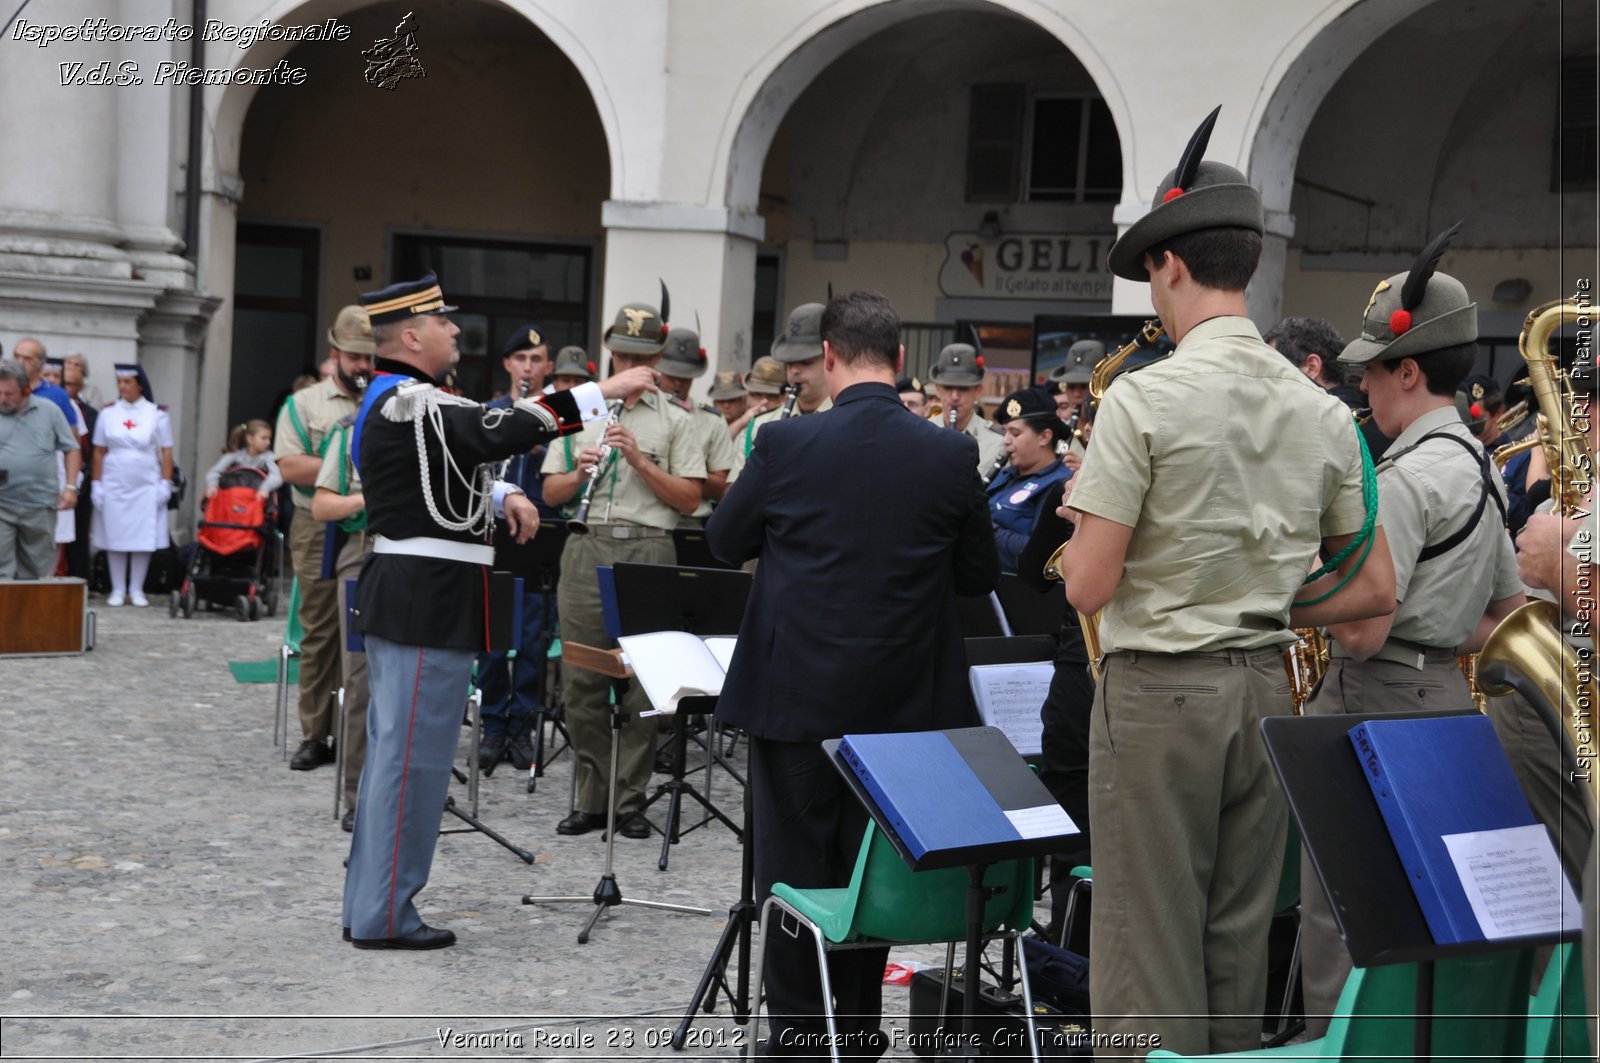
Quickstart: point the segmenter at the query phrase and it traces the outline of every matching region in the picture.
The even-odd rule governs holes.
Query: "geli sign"
[[[1067,301],[1110,302],[1113,277],[1106,266],[1106,253],[1114,237],[1109,234],[1075,234],[1019,233],[987,238],[972,232],[954,232],[946,238],[946,255],[939,272],[939,286],[944,296],[1062,300]]]

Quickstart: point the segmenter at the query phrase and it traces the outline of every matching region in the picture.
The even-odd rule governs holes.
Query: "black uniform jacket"
[[[987,594],[997,584],[999,564],[977,465],[976,441],[934,425],[903,408],[892,385],[867,382],[844,389],[829,412],[767,424],[758,435],[747,465],[709,520],[706,533],[713,553],[731,564],[761,558],[717,715],[760,738],[807,743],[852,732],[888,732],[976,725],[955,596]]]
[[[363,565],[356,594],[356,622],[362,632],[409,645],[465,649],[485,649],[485,606],[487,567],[455,561],[404,555],[372,554]],[[562,434],[577,431],[582,426],[577,405],[567,393],[559,392],[536,398],[550,416],[546,419],[522,409],[494,410],[449,395],[440,407],[445,444],[430,425],[423,426],[433,496],[440,514],[466,513],[467,495],[454,474],[446,476],[442,450],[447,446],[458,469],[471,478],[479,464],[505,459]],[[463,531],[448,531],[432,520],[423,497],[414,423],[409,416],[391,419],[417,399],[408,382],[376,400],[362,424],[359,459],[369,532],[392,539],[427,537],[465,542],[483,542]],[[379,360],[378,371],[400,373],[432,385],[424,373],[402,363]]]

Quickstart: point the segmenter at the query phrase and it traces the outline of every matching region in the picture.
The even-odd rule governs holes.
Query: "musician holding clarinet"
[[[611,397],[628,397],[654,385],[645,370],[556,395],[521,398],[509,410],[491,410],[440,389],[435,382],[459,361],[455,326],[438,281],[430,275],[361,296],[377,350],[377,375],[367,387],[352,432],[351,450],[360,474],[374,552],[363,565],[356,596],[356,621],[365,639],[370,689],[367,760],[360,781],[343,905],[345,935],[357,948],[422,950],[447,947],[456,941],[453,932],[424,924],[412,900],[427,882],[445,801],[474,656],[486,647],[486,601],[494,519],[502,514],[512,535],[525,542],[539,525],[535,508],[519,490],[493,478],[500,461],[564,433],[574,432]]]
[[[735,464],[728,477],[729,484],[735,481],[749,458],[757,435],[764,426],[781,420],[823,412],[833,408],[823,367],[823,352],[820,328],[824,306],[817,303],[806,303],[795,308],[788,316],[784,333],[773,344],[770,357],[782,366],[784,375],[780,401],[776,407],[753,418],[742,433],[735,451]],[[747,379],[747,387],[755,391],[755,384]]]
[[[544,462],[544,501],[557,506],[576,500],[578,508],[562,556],[562,576],[557,597],[563,640],[607,649],[616,644],[606,636],[595,569],[619,562],[674,564],[676,557],[671,531],[698,507],[706,474],[705,449],[689,415],[658,393],[645,393],[613,405],[605,424],[589,424],[575,440],[576,458],[570,460],[564,447],[550,447]],[[557,824],[557,833],[578,836],[605,827],[609,801],[610,680],[595,672],[572,668],[565,673],[566,720],[577,762],[577,796],[574,810]],[[655,728],[639,725],[637,715],[650,707],[640,684],[632,683],[624,699],[626,722],[619,734],[617,832],[628,838],[648,838],[651,829],[641,812],[652,766]],[[662,308],[635,302],[622,307],[603,337],[615,375],[653,371],[670,334]]]
[[[955,429],[975,440],[979,447],[977,472],[981,475],[990,470],[1004,450],[1003,436],[999,428],[976,413],[976,405],[981,395],[981,387],[986,372],[982,356],[972,344],[952,343],[943,348],[929,373],[942,408],[939,414],[931,419],[943,427]]]
[[[1394,608],[1394,574],[1386,543],[1365,501],[1363,455],[1349,412],[1266,345],[1247,315],[1245,288],[1260,259],[1264,227],[1261,197],[1233,167],[1201,161],[1215,117],[1212,112],[1156,191],[1154,207],[1112,245],[1109,268],[1124,279],[1149,283],[1151,300],[1176,349],[1171,356],[1118,376],[1104,392],[1092,444],[1060,512],[1077,523],[1062,560],[1067,597],[1086,617],[1104,609],[1097,632],[1105,656],[1090,724],[1089,815],[1094,842],[1091,987],[1097,1031],[1144,1039],[1138,1054],[1157,1046],[1186,1056],[1257,1048],[1266,989],[1268,932],[1284,854],[1288,813],[1258,729],[1263,717],[1291,712],[1282,657],[1296,627],[1376,615]],[[1302,588],[1321,546],[1337,559],[1337,569]]]

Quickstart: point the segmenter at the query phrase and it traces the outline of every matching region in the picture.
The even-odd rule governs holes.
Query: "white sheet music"
[[[973,693],[983,724],[999,728],[1022,756],[1036,756],[1042,752],[1042,724],[1040,715],[1054,672],[1054,662],[1033,662],[1018,664],[979,665],[969,669]]]
[[[704,638],[681,631],[663,631],[618,638],[626,660],[654,708],[640,715],[647,716],[676,713],[679,702],[685,697],[720,694],[736,642],[736,638],[724,636]]]
[[[1442,836],[1484,937],[1492,939],[1580,931],[1582,910],[1564,874],[1546,828],[1538,823],[1525,826]]]
[[[1023,839],[1045,838],[1078,833],[1079,829],[1060,805],[1052,804],[1017,810],[1005,810],[1004,814]]]

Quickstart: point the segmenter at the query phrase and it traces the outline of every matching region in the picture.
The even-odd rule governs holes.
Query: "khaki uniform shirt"
[[[1004,433],[999,426],[974,412],[971,416],[963,432],[978,443],[979,455],[977,470],[981,474],[987,473],[994,465],[998,456],[1003,450]],[[939,427],[947,427],[945,420],[941,417],[926,418]]]
[[[274,438],[274,452],[280,461],[286,456],[307,455],[321,458],[327,433],[342,419],[355,416],[359,408],[359,401],[343,393],[333,380],[325,380],[294,393],[279,412]],[[293,485],[297,504],[309,505],[314,493],[312,488]]]
[[[1365,522],[1360,448],[1350,411],[1265,344],[1249,319],[1227,315],[1202,322],[1186,335],[1172,356],[1115,379],[1099,409],[1093,440],[1071,496],[1071,506],[1132,528],[1123,577],[1103,614],[1099,634],[1105,651],[1187,652],[1276,647],[1294,642],[1287,627],[1289,610],[1324,537],[1357,533]]]
[[[322,459],[313,489],[326,489],[342,496],[358,493],[362,491],[359,475],[350,457],[349,450],[352,440],[352,422],[340,422],[334,429]]]
[[[706,474],[705,452],[691,416],[659,393],[644,393],[631,408],[624,407],[618,421],[632,432],[641,452],[668,474],[702,480]],[[670,530],[678,525],[679,513],[661,500],[616,451],[611,452],[592,496],[589,520],[595,524],[630,524]],[[549,447],[541,470],[544,474],[571,472],[576,466],[576,455],[586,447],[597,445],[604,432],[605,421],[591,421],[578,433],[571,436],[570,459],[569,448],[558,441]],[[580,480],[580,495],[583,488],[587,481]]]
[[[693,405],[689,411],[695,430],[700,435],[704,451],[706,470],[708,474],[720,471],[729,471],[733,468],[735,448],[727,430],[727,422],[714,407],[703,405]],[[691,516],[695,518],[704,518],[712,512],[713,506],[711,500],[703,498],[701,504]]]
[[[1513,545],[1501,521],[1501,509],[1489,499],[1472,535],[1451,550],[1419,566],[1418,557],[1426,546],[1446,539],[1465,525],[1479,502],[1482,480],[1479,467],[1460,445],[1437,439],[1415,446],[1428,433],[1446,432],[1481,450],[1452,405],[1425,413],[1402,432],[1378,467],[1380,511],[1395,568],[1397,608],[1389,636],[1417,646],[1452,650],[1470,636],[1489,603],[1522,592]],[[1489,476],[1503,504],[1504,486],[1498,474]]]
[[[782,418],[782,404],[753,418],[732,442],[734,447],[734,464],[729,474],[728,481],[730,485],[735,481],[745,465],[754,445],[755,437],[762,426]],[[807,416],[825,412],[832,408],[831,398],[825,398],[819,406],[808,414],[797,406],[794,416]]]

